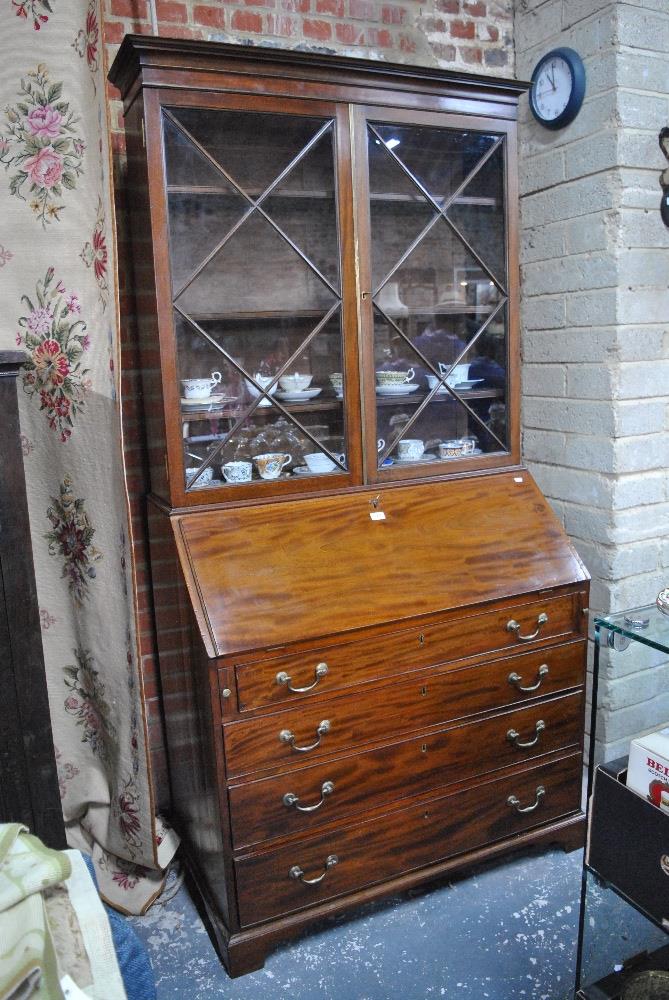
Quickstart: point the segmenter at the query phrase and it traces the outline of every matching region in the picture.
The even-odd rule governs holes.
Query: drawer
[[[343,821],[350,816],[402,798],[416,795],[553,751],[581,746],[583,715],[583,695],[581,691],[477,721],[303,768],[267,778],[231,786],[229,790],[233,844],[236,849],[276,837],[302,834],[325,824]],[[525,748],[516,746],[516,742],[533,744]],[[515,742],[512,733],[520,734]]]
[[[235,861],[240,917],[242,927],[298,910],[509,837],[580,809],[582,764],[580,753],[529,769],[520,768],[516,773],[461,791],[389,813],[384,816],[281,847],[271,852],[246,857]],[[304,884],[301,879],[318,879],[315,884]]]
[[[403,732],[423,729],[537,696],[582,684],[585,646],[582,640],[521,655],[450,670],[433,670],[401,675],[390,684],[359,689],[323,700],[310,699],[288,710],[229,723],[224,726],[227,776],[239,775],[270,767],[304,764],[309,760],[367,742],[391,739]],[[538,680],[541,686],[535,691],[523,692],[519,687],[534,687]],[[520,677],[520,681],[510,681],[511,676]]]
[[[550,640],[583,634],[580,593],[557,597],[441,623],[411,628],[350,643],[331,645],[275,658],[235,666],[240,712],[280,703],[289,699],[301,701],[308,695],[325,692],[440,663],[493,652],[538,645]],[[547,615],[547,621],[538,624],[540,615]],[[519,627],[515,630],[506,627],[514,621]]]

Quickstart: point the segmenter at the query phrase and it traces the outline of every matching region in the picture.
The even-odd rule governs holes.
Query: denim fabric
[[[156,992],[153,972],[147,950],[125,917],[116,911],[105,905],[118,961],[128,1000],[156,1000]],[[97,883],[91,858],[83,854],[86,864],[97,889]]]

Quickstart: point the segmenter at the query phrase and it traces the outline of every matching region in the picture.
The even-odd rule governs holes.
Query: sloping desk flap
[[[587,580],[587,574],[553,512],[526,471],[380,490],[366,489],[356,493],[176,515],[172,523],[189,592],[210,655],[223,655],[283,644],[409,618]],[[371,519],[372,513],[384,513],[385,518]]]

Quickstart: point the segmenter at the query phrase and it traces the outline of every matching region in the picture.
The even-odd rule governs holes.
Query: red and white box
[[[669,727],[662,730],[631,740],[627,774],[627,786],[669,814]]]

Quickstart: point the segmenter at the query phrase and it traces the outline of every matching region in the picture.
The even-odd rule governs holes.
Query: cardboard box
[[[627,774],[627,786],[645,797],[656,806],[669,813],[669,728],[631,740]]]
[[[665,930],[669,930],[669,815],[657,808],[645,797],[626,786],[627,757],[596,767],[590,810],[590,819],[586,849],[586,862],[590,868]]]

